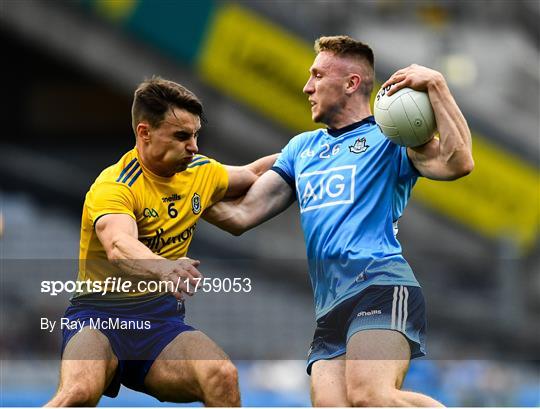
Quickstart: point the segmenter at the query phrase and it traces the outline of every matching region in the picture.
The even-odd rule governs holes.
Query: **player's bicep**
[[[433,138],[431,141],[419,147],[411,148],[412,147],[407,148],[407,154],[414,166],[422,176],[434,180],[452,180],[451,175],[448,170],[439,154],[440,146],[439,148],[440,142],[438,138]]]
[[[259,224],[271,218],[280,213],[290,206],[295,201],[295,193],[291,186],[283,179],[283,177],[273,170],[269,170],[260,177],[250,190],[246,196],[245,202],[241,204],[241,209],[244,205],[246,207],[245,211],[252,211],[255,215],[254,223]]]
[[[129,214],[107,214],[99,217],[94,226],[97,236],[105,250],[108,254],[114,247],[116,242],[124,236],[130,236],[128,237],[138,238],[138,230],[136,222]]]

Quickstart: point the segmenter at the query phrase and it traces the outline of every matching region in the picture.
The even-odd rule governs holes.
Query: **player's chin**
[[[181,172],[186,170],[188,166],[189,165],[184,163],[179,165],[178,165],[176,169],[176,173]]]
[[[321,123],[325,124],[328,122],[325,122],[325,117],[322,113],[318,112],[314,112],[313,114],[312,112],[312,121],[316,123]]]

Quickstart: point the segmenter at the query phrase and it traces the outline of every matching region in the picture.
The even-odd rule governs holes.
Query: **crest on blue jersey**
[[[350,152],[357,154],[365,152],[369,147],[366,142],[366,138],[364,136],[363,138],[359,139],[361,138],[356,139],[355,143],[349,147]]]

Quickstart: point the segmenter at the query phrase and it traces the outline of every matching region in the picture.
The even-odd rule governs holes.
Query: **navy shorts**
[[[144,380],[154,361],[165,347],[178,335],[196,329],[184,323],[185,311],[183,303],[178,303],[172,294],[165,294],[157,297],[134,300],[125,300],[100,302],[93,300],[78,299],[72,300],[63,317],[74,325],[81,325],[76,329],[71,329],[64,326],[62,332],[63,336],[62,353],[72,337],[77,334],[80,328],[89,326],[99,330],[107,337],[114,353],[118,359],[118,367],[114,378],[104,393],[105,395],[113,398],[117,396],[121,384],[131,389],[149,394],[144,385]]]
[[[411,359],[425,356],[425,332],[426,324],[424,299],[420,287],[408,286],[389,286],[375,285],[368,287],[361,292],[346,300],[322,317],[318,319],[313,341],[310,348],[307,365],[307,372],[311,375],[311,367],[316,361],[331,359],[346,353],[346,346],[350,338],[356,333],[362,330],[373,329],[386,329],[398,331],[405,335],[411,348]]]

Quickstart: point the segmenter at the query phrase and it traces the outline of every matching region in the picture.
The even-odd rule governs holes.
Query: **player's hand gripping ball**
[[[384,135],[393,142],[399,145],[410,147],[415,147],[424,144],[432,139],[436,130],[436,125],[434,113],[427,93],[414,90],[410,88],[403,88],[399,90],[391,96],[386,95],[391,86],[380,89],[376,96],[374,104],[374,112],[375,120]]]

